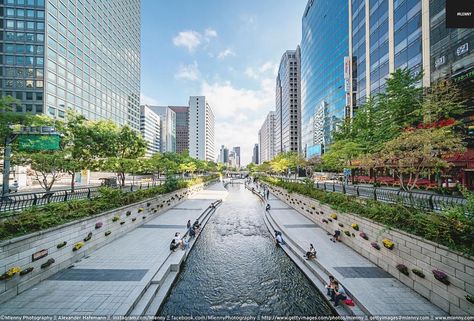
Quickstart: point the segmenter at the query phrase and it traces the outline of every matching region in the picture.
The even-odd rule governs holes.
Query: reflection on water
[[[241,185],[228,185],[229,194],[225,201],[217,210],[206,226],[190,254],[174,286],[161,311],[160,315],[305,315],[333,315],[330,308],[317,290],[281,249],[276,247],[264,223],[261,204],[258,199]]]

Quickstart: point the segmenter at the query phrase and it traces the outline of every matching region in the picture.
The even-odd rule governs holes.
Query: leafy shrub
[[[412,272],[416,275],[422,278],[425,278],[425,275],[421,270],[417,269],[412,269]]]

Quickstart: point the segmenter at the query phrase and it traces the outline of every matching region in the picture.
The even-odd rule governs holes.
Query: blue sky
[[[275,103],[275,77],[277,68],[283,52],[288,49],[295,49],[301,38],[301,19],[307,0],[142,0],[141,97],[142,103],[161,105],[187,105],[189,95],[206,95],[216,116],[216,145],[241,146],[242,160],[244,164],[250,162],[253,145],[258,142],[258,131],[268,111],[273,110]]]

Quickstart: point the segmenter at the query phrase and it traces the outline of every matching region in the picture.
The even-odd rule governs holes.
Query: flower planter
[[[450,281],[448,279],[448,275],[445,273],[441,271],[437,270],[432,270],[433,276],[434,274],[435,279],[441,282],[446,285],[450,285]]]
[[[55,260],[52,258],[49,259],[44,263],[41,265],[41,269],[47,268],[48,267],[54,263],[55,263]]]
[[[103,223],[101,222],[97,222],[95,225],[95,229],[100,229],[103,225]]]
[[[107,236],[111,234],[111,231],[107,231],[103,234],[105,234],[105,236]]]
[[[112,218],[112,222],[115,222],[119,220],[121,218],[117,215],[116,215]]]
[[[412,269],[413,274],[414,274],[422,278],[425,278],[425,274],[420,270],[416,269]]]
[[[344,233],[345,235],[350,237],[351,235],[351,233],[350,232],[346,230],[345,232],[344,230]]]
[[[84,246],[84,243],[83,242],[79,242],[75,244],[72,250],[74,251],[78,251],[80,249]]]
[[[341,227],[343,227],[345,226],[341,223],[339,223],[337,224]]]
[[[331,218],[335,220],[337,220],[337,214],[334,213],[330,215]]]
[[[88,233],[88,235],[82,240],[85,242],[89,241],[92,237],[93,233],[92,235],[92,232]]]
[[[21,268],[19,267],[13,267],[4,273],[5,274],[0,275],[0,280],[8,280],[12,278],[17,274],[21,273]]]
[[[142,219],[146,219],[146,216],[143,216]]]
[[[332,222],[334,221],[330,218],[326,219],[330,222]]]
[[[149,201],[147,204],[147,207],[150,207],[151,205],[151,203]]]
[[[383,239],[385,240],[382,240],[382,242],[385,248],[390,249],[388,250],[392,250],[394,247],[394,243],[391,241],[387,239]]]
[[[58,244],[57,247],[59,249],[67,245],[67,243],[68,242],[64,241],[63,242]]]
[[[120,225],[124,225],[125,223],[125,221],[121,221],[120,224]]]
[[[355,234],[353,233],[351,233],[352,237],[355,237]]]
[[[138,213],[145,211],[144,210],[144,208],[138,208]]]
[[[407,276],[409,275],[409,271],[406,265],[402,264],[397,264],[399,265],[396,265],[397,270],[398,270],[403,274]]]
[[[380,246],[375,242],[372,242],[371,245],[374,249],[379,250],[380,250]]]
[[[328,224],[328,220],[324,219],[322,219],[322,222]]]
[[[136,221],[136,218],[132,218],[132,222]]]
[[[352,225],[351,223],[351,226],[354,230],[359,231],[359,227],[358,224],[353,223]]]
[[[126,213],[126,216],[130,216],[131,214],[130,210],[129,212],[128,210]]]
[[[467,301],[473,304],[474,304],[474,296],[470,295],[466,295],[465,297]]]
[[[362,232],[358,235],[365,240],[368,240],[369,239],[366,233]]]
[[[19,276],[24,276],[24,275],[28,274],[34,270],[34,267],[29,267],[23,270],[19,273],[21,275]]]

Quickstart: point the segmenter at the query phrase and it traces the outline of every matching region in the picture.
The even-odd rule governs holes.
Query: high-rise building
[[[17,112],[44,114],[53,117],[64,118],[66,110],[72,108],[89,119],[109,119],[121,125],[128,125],[135,130],[140,131],[140,106],[139,102],[140,82],[140,0],[121,0],[104,2],[100,0],[78,1],[34,0],[2,0],[0,4],[0,25],[2,56],[0,63],[0,87],[3,95],[10,95],[20,100],[21,104],[15,107]]]
[[[174,111],[170,108],[166,106],[148,106],[153,112],[160,116],[161,122],[161,153],[168,152],[176,152],[176,115]]]
[[[140,127],[140,131],[147,144],[146,156],[150,157],[150,156],[161,151],[160,145],[161,143],[161,123],[160,116],[155,113],[147,106],[143,105],[141,108]]]
[[[421,85],[430,86],[430,27],[429,0],[408,0],[404,1],[384,0],[379,1],[351,0],[349,11],[350,38],[349,57],[350,74],[347,80],[353,86],[346,86],[349,90],[347,94],[348,100],[348,116],[352,117],[358,106],[364,104],[368,96],[383,92],[386,86],[386,78],[397,69],[407,68],[418,72],[423,69],[424,75]]]
[[[301,122],[302,150],[307,158],[322,154],[326,145],[330,142],[332,133],[345,116],[346,98],[344,87],[345,83],[343,71],[344,57],[348,56],[348,1],[338,0],[331,1],[313,0],[308,0],[302,20],[301,65]],[[383,1],[369,1],[375,3],[384,2]]]
[[[211,161],[215,161],[215,120],[213,111],[207,101],[205,96],[190,96],[189,101],[189,155],[198,159]]]
[[[220,151],[219,153],[218,162],[224,164],[228,164],[229,162],[229,152],[228,148],[227,148],[223,145],[221,145]]]
[[[259,164],[259,145],[257,144],[255,144],[253,148],[253,152],[252,161],[253,164]]]
[[[239,167],[241,166],[241,151],[240,147],[236,146],[238,147],[233,147],[233,152],[234,150],[235,156],[236,166]]]
[[[275,149],[275,111],[270,111],[267,116],[259,131],[259,145],[260,149],[259,154],[259,159],[260,163],[271,160],[276,156]]]
[[[176,116],[176,153],[182,153],[189,150],[189,106],[170,106],[170,109],[175,112]]]
[[[275,145],[276,153],[291,151],[300,152],[300,116],[301,107],[300,102],[300,59],[301,57],[299,45],[296,50],[287,50],[283,55],[281,59],[278,74],[276,80],[276,100],[275,123]]]

